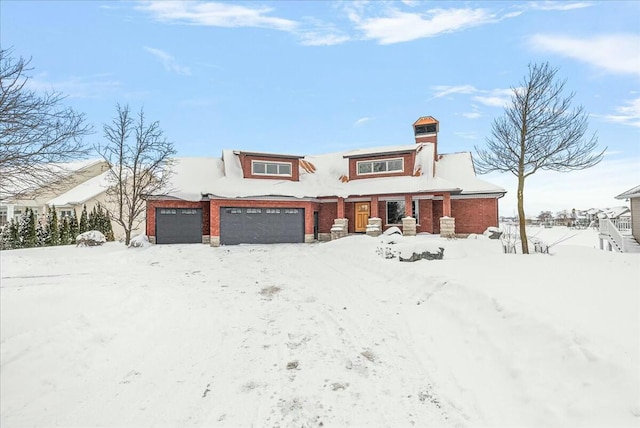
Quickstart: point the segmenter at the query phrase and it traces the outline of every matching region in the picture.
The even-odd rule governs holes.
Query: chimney
[[[413,125],[414,132],[416,144],[425,143],[430,143],[434,145],[434,153],[437,157],[437,135],[439,128],[439,123],[436,119],[431,116],[425,116],[419,118]]]

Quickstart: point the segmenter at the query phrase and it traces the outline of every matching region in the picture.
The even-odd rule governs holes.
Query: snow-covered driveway
[[[1,252],[0,325],[0,414],[2,426],[390,426],[629,426],[640,424],[638,288],[629,285],[640,276],[640,259],[633,255],[609,254],[581,246],[558,246],[556,255],[525,257],[501,254],[498,242],[484,239],[449,241],[420,236],[445,247],[445,260],[401,263],[376,256],[377,240],[362,235],[324,244],[220,247],[182,245],[127,249],[116,243],[94,248],[47,248]]]

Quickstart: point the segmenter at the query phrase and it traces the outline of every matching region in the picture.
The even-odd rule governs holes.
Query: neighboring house
[[[146,232],[153,243],[209,243],[213,246],[246,243],[307,242],[335,239],[350,233],[378,234],[389,226],[399,226],[407,235],[422,232],[446,235],[483,232],[490,226],[498,226],[498,199],[506,193],[504,189],[477,178],[470,153],[438,154],[438,121],[431,117],[422,117],[413,124],[416,143],[409,145],[382,147],[311,156],[224,150],[221,158],[178,158],[174,166],[171,187],[163,194],[147,196]]]
[[[107,195],[107,190],[110,184],[110,170],[106,170],[105,172],[82,183],[62,194],[48,201],[47,205],[51,208],[55,206],[59,219],[74,212],[79,218],[85,205],[89,214],[99,203],[105,209],[113,210],[115,208]],[[118,240],[124,237],[124,229],[118,223],[111,221],[113,231],[115,239]],[[131,234],[131,237],[143,232],[134,229]],[[140,219],[140,226],[144,227],[144,219]]]
[[[617,199],[625,200],[629,199],[630,203],[631,232],[636,241],[640,242],[640,185],[639,185],[615,197]]]
[[[601,249],[614,250],[621,252],[640,252],[640,186],[637,186],[615,197],[617,200],[630,200],[630,208],[626,207],[618,207],[606,210],[597,214],[599,218],[599,236]]]
[[[13,219],[18,220],[28,207],[37,215],[41,216],[47,213],[49,204],[51,200],[81,184],[103,173],[108,170],[109,165],[106,161],[99,159],[91,159],[89,160],[79,161],[59,165],[60,170],[64,172],[59,180],[44,186],[37,190],[21,196],[18,198],[8,198],[0,201],[0,227]]]

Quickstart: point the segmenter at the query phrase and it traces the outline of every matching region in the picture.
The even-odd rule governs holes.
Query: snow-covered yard
[[[55,247],[1,252],[0,304],[0,426],[252,426],[256,427],[409,426],[594,426],[640,426],[640,255],[599,252],[594,230],[532,229],[533,233],[548,243],[571,236],[551,249],[551,255],[504,255],[499,241],[481,238],[448,240],[423,235],[405,239],[445,248],[444,260],[403,263],[376,255],[379,239],[359,235],[324,244],[212,247],[201,245],[173,245],[128,249],[115,242],[99,247]]]

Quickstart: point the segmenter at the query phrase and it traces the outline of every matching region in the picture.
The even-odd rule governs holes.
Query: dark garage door
[[[249,244],[280,243],[299,243],[304,242],[304,209],[300,208],[244,208],[222,207],[220,211],[220,235],[221,244],[225,245],[245,243]]]
[[[157,244],[194,243],[202,243],[202,209],[184,208],[156,208],[156,240]]]

